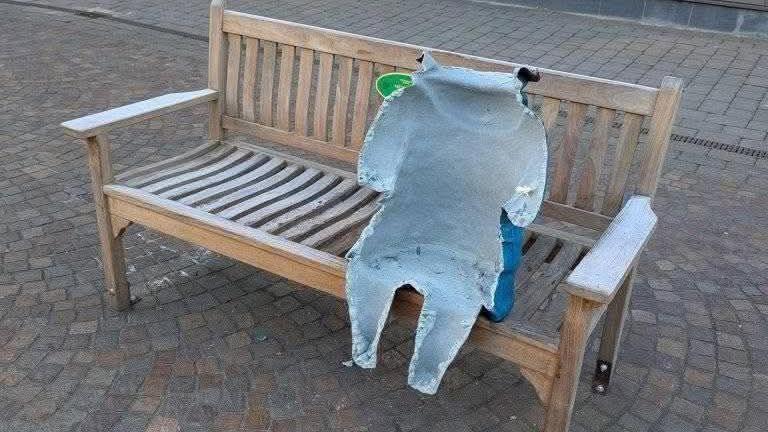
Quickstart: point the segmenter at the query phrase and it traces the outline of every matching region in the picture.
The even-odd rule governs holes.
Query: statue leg
[[[428,394],[436,393],[443,375],[463,344],[467,339],[481,309],[481,302],[479,298],[474,301],[465,297],[461,291],[444,291],[439,294],[432,292],[426,293],[424,304],[420,316],[416,333],[414,353],[410,364],[408,382],[413,388]]]
[[[348,269],[346,290],[350,316],[352,337],[352,355],[354,363],[364,368],[372,368],[376,367],[378,345],[381,333],[385,325],[397,286],[392,282],[383,278],[377,272],[372,272],[370,268],[358,268],[352,263]]]

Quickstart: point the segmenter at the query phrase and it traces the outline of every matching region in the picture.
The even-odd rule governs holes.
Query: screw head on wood
[[[605,392],[605,388],[602,384],[595,386],[595,391],[597,391],[599,393],[603,393]]]
[[[603,372],[607,371],[608,369],[608,365],[606,364],[601,364],[599,367],[600,371]]]

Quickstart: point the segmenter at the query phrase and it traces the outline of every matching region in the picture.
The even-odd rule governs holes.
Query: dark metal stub
[[[610,380],[612,368],[612,363],[601,360],[598,360],[597,362],[592,388],[593,392],[599,394],[603,395],[607,393],[608,388]]]

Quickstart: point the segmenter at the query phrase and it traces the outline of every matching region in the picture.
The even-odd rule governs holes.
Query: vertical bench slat
[[[339,146],[346,146],[346,130],[349,100],[352,79],[353,65],[353,59],[348,57],[339,57],[339,74],[336,89],[332,126],[332,143]]]
[[[394,66],[379,63],[375,63],[374,68],[375,74],[375,78],[377,78],[384,74],[396,71]],[[383,101],[383,98],[376,91],[375,86],[371,86],[374,87],[370,90],[375,94],[375,108],[377,111]]]
[[[312,50],[301,48],[300,53],[299,73],[296,98],[295,125],[295,129],[297,133],[303,136],[308,136],[308,119],[310,92],[313,68],[314,54]]]
[[[274,84],[274,78],[276,59],[276,43],[269,41],[261,41],[263,48],[262,73],[261,78],[260,101],[260,109],[259,114],[260,122],[268,126],[272,125],[273,94]]]
[[[245,120],[253,122],[256,118],[255,111],[255,96],[256,80],[257,76],[256,71],[258,60],[258,47],[259,41],[256,39],[245,37],[246,51],[243,78],[243,88],[242,103],[243,117]]]
[[[594,123],[590,142],[588,150],[577,191],[575,206],[582,209],[593,211],[595,198],[604,162],[604,159],[608,144],[608,137],[610,128],[615,115],[615,111],[610,109],[599,107],[597,113]]]
[[[366,131],[370,101],[371,88],[373,72],[373,63],[366,61],[358,61],[358,78],[356,86],[351,137],[351,146],[357,149],[361,147]]]
[[[625,113],[623,124],[617,144],[612,173],[601,212],[604,214],[613,216],[621,207],[624,195],[624,191],[630,168],[637,144],[643,117],[637,114]]]
[[[234,116],[238,116],[238,93],[240,68],[241,46],[241,35],[231,34],[228,35],[228,48],[226,94],[226,111],[228,115]]]
[[[295,55],[295,50],[293,46],[281,44],[280,46],[281,52],[280,71],[278,91],[277,113],[276,126],[284,130],[289,130],[290,126],[290,105],[293,76],[293,67]]]
[[[637,192],[651,197],[655,195],[664,160],[667,153],[670,135],[676,118],[681,98],[683,83],[681,79],[667,76],[663,78],[656,101],[653,114],[650,120],[648,139],[648,145],[640,167],[640,176],[637,187]]]
[[[584,123],[587,109],[587,105],[579,103],[569,102],[568,110],[567,125],[563,140],[556,150],[554,174],[551,183],[550,200],[555,202],[564,203],[567,198],[573,164],[578,146]]]
[[[333,64],[333,55],[326,53],[319,53],[319,70],[317,78],[317,85],[314,112],[313,137],[325,141],[327,138],[327,119]]]
[[[223,31],[223,22],[224,12],[222,0],[215,0],[211,3],[209,17],[209,52],[208,75],[208,88],[219,91],[220,95],[215,101],[209,102],[208,136],[210,140],[217,140],[221,139],[223,135],[222,120],[222,114],[225,109],[225,102],[226,96],[221,97],[222,92],[225,93],[226,62],[226,42],[225,35]]]
[[[556,120],[559,113],[561,100],[557,99],[548,97],[543,97],[541,108],[541,115],[545,129],[548,133],[556,123]]]

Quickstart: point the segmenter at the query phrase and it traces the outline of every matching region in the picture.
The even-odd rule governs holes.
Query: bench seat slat
[[[378,209],[379,207],[377,202],[372,202],[360,208],[343,219],[335,222],[301,241],[305,245],[318,248],[338,237],[341,236],[348,231],[360,226],[368,221]]]
[[[330,190],[310,201],[257,227],[260,229],[273,234],[277,234],[293,225],[298,223],[305,219],[315,215],[331,207],[359,189],[356,181],[352,179],[345,179]]]
[[[280,233],[281,236],[294,241],[299,241],[326,226],[333,223],[341,218],[346,214],[353,212],[358,208],[366,204],[376,197],[376,193],[367,189],[361,188],[352,195],[320,214],[312,218],[292,227],[285,231]]]
[[[294,177],[274,188],[266,191],[261,191],[257,194],[235,204],[214,212],[217,214],[228,219],[239,219],[249,212],[251,212],[280,198],[287,195],[296,190],[300,190],[318,179],[323,174],[315,169],[309,169],[303,170],[299,168],[300,173]]]
[[[555,238],[548,236],[540,235],[534,237],[531,245],[528,249],[524,251],[523,258],[516,274],[515,283],[517,287],[527,282],[544,262],[554,249],[558,246]]]
[[[520,321],[529,321],[542,302],[551,296],[553,291],[562,279],[566,277],[581,255],[584,249],[581,245],[569,244],[564,244],[559,249],[554,257],[548,262],[543,264],[532,277],[518,287],[518,293],[514,307],[508,319]]]
[[[239,219],[238,222],[251,226],[257,226],[267,220],[303,204],[326,192],[342,180],[337,176],[331,175],[324,175],[305,188],[256,211],[249,213],[245,216]]]
[[[134,177],[124,181],[125,184],[132,187],[141,187],[159,181],[174,177],[176,175],[180,175],[191,172],[210,163],[217,161],[234,151],[231,147],[219,145],[209,147],[209,151],[195,158],[163,170],[157,171],[151,171],[139,176]]]
[[[294,165],[287,165],[275,173],[252,184],[246,184],[241,187],[236,188],[227,194],[197,206],[196,207],[208,212],[215,213],[247,198],[254,195],[278,186],[284,183],[297,175],[301,172],[301,168]]]
[[[246,150],[238,149],[225,157],[208,165],[199,167],[198,169],[144,186],[141,187],[148,192],[153,193],[161,193],[168,189],[180,186],[208,177],[239,163],[250,157],[253,153]]]
[[[153,163],[119,173],[114,176],[117,181],[125,182],[138,176],[151,172],[157,172],[165,169],[169,167],[174,167],[192,160],[210,151],[217,146],[209,143],[205,143],[191,151]]]
[[[286,165],[285,161],[277,158],[271,158],[265,163],[253,170],[231,179],[218,185],[210,187],[190,195],[176,200],[187,205],[195,206],[204,202],[214,200],[233,192],[250,184],[259,182],[283,169]]]
[[[251,155],[230,167],[214,175],[206,176],[191,182],[175,186],[158,194],[162,197],[172,199],[179,201],[185,196],[195,194],[202,191],[209,190],[220,184],[225,183],[226,181],[256,169],[268,160],[268,156],[257,154],[251,154]]]

